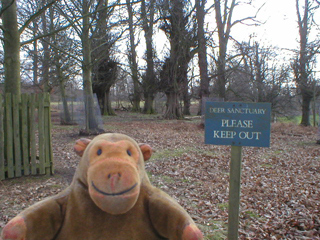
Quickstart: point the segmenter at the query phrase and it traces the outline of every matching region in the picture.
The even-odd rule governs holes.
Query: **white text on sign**
[[[239,131],[241,132],[232,131],[224,130],[226,131],[220,130],[214,130],[213,138],[224,139],[232,139],[236,137],[240,138],[238,139],[259,140],[261,133],[262,132],[253,132]],[[225,113],[250,114],[265,114],[266,109],[244,108],[210,108],[210,112],[213,113],[219,113],[223,114]],[[226,119],[222,119],[221,122],[221,128],[246,128],[250,129],[253,128],[253,120],[246,120]]]
[[[262,109],[258,108],[259,109],[253,108],[210,108],[210,113],[221,113],[238,114],[253,114],[264,115],[266,113],[266,109]]]
[[[228,127],[245,128],[253,128],[253,120],[236,120],[222,119],[222,123],[221,127]]]
[[[230,139],[234,139],[237,133],[238,132],[232,131],[224,131],[214,130],[213,138]],[[259,140],[260,138],[261,132],[246,132],[242,131],[238,133],[239,138],[243,140],[243,139],[254,140]]]

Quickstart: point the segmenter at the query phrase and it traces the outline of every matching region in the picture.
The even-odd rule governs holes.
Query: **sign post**
[[[239,214],[240,199],[241,179],[241,163],[242,147],[240,146],[231,146],[231,156],[230,169],[229,192],[229,203],[228,226],[228,238],[229,240],[234,239],[238,239]]]
[[[205,144],[226,145],[231,145],[230,179],[229,182],[229,202],[228,225],[228,239],[233,240],[238,239],[239,213],[241,181],[241,176],[242,146],[269,147],[270,145],[270,133],[271,111],[271,103],[251,103],[229,102],[206,102],[205,123]]]

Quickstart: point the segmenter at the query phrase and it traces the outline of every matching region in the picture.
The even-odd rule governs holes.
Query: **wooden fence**
[[[20,96],[8,94],[0,95],[0,180],[28,175],[46,174],[48,175],[53,173],[53,166],[52,162],[53,156],[52,152],[51,131],[50,98],[50,94],[44,93],[42,94],[23,94]]]

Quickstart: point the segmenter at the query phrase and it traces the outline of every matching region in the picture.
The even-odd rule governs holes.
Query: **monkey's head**
[[[102,134],[96,137],[92,140],[82,138],[76,141],[74,149],[77,154],[82,157],[77,173],[82,181],[88,188],[89,194],[93,202],[102,210],[111,214],[123,214],[130,210],[135,204],[139,196],[141,183],[144,180],[149,181],[144,168],[144,161],[148,160],[151,156],[152,150],[150,146],[146,144],[142,144],[138,145],[133,139],[125,135],[111,133],[113,134]]]

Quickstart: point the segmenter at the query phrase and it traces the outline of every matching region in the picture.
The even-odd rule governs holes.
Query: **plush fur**
[[[178,240],[202,240],[202,234],[186,211],[173,199],[162,191],[152,186],[144,169],[144,161],[149,159],[152,153],[151,146],[144,144],[138,145],[135,141],[126,135],[118,134],[103,134],[96,137],[91,141],[87,139],[79,139],[73,149],[82,157],[72,182],[68,188],[59,194],[42,201],[26,209],[8,223],[4,228],[1,235],[3,240],[118,240],[159,240],[163,239]]]

